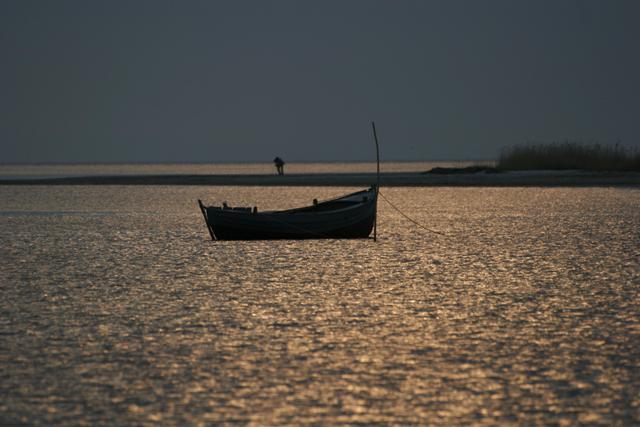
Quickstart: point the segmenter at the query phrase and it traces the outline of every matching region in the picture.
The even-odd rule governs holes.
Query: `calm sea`
[[[383,194],[412,218],[445,236],[420,230],[381,200],[379,208],[379,240],[228,242],[211,242],[195,200],[255,205],[263,209],[297,206],[350,191],[339,188],[232,187],[0,186],[0,423],[37,425],[216,424],[262,425],[573,424],[640,424],[640,189],[579,188],[382,188]]]

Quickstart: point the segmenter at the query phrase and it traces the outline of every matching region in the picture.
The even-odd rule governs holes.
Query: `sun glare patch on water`
[[[272,209],[299,206],[350,191],[342,188],[308,188],[106,187],[0,187],[0,310],[0,421],[5,424],[142,424],[147,423],[200,424],[233,423],[263,425],[288,424],[635,424],[640,422],[640,256],[640,192],[636,189],[390,188],[384,194],[411,217],[446,236],[421,231],[380,200],[378,240],[210,242],[196,199]]]

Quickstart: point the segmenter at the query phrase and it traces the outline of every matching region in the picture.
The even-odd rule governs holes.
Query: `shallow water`
[[[383,189],[385,195],[411,217],[446,236],[419,230],[381,200],[379,208],[379,241],[363,240],[330,241],[210,242],[195,199],[271,208],[291,207],[350,191],[336,188],[128,187],[0,187],[0,424],[217,424],[444,424],[549,423],[638,424],[640,415],[640,189],[399,188]]]

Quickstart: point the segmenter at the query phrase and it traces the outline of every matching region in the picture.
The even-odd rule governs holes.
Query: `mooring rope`
[[[413,219],[403,212],[381,193],[379,188],[377,194],[383,198],[387,203],[401,215],[406,219],[414,224],[419,227],[431,233],[437,234],[442,236],[449,237],[445,233],[434,230],[427,227]],[[261,215],[267,216],[275,221],[311,235],[321,236],[322,234],[291,223],[277,217],[280,215],[266,212],[261,212]],[[207,223],[208,226],[208,220]]]
[[[403,217],[419,227],[429,232],[440,235],[445,236],[447,236],[447,234],[434,230],[431,229],[411,218],[403,212],[397,207],[378,190],[378,195],[379,195],[394,209],[403,216]]]

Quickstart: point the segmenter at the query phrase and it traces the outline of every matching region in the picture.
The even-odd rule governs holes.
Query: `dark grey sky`
[[[237,161],[269,161],[277,154],[288,160],[374,160],[369,121],[376,121],[382,141],[382,158],[388,160],[475,159],[496,157],[501,147],[530,140],[584,139],[640,147],[640,1],[510,1],[205,1],[57,1],[3,0],[0,4],[0,162]]]

